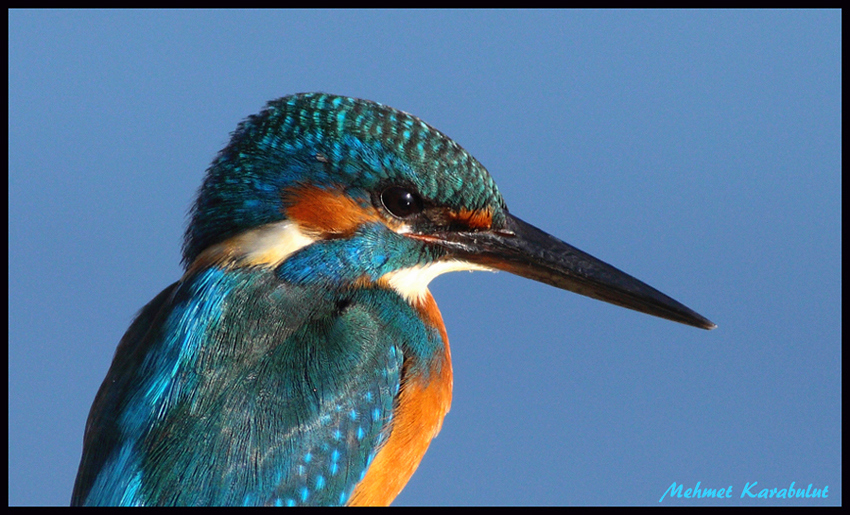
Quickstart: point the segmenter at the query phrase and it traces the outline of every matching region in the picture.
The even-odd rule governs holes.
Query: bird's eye
[[[395,186],[386,189],[381,194],[381,200],[385,208],[393,215],[400,218],[405,218],[418,213],[422,211],[423,207],[422,199],[417,195],[409,190],[402,187]]]

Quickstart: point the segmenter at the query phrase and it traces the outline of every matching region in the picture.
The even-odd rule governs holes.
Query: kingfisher
[[[640,281],[512,215],[488,171],[458,144],[414,115],[371,101],[322,93],[304,93],[271,100],[261,112],[242,121],[208,169],[193,206],[183,245],[184,274],[140,310],[121,340],[87,419],[82,457],[72,496],[72,505],[387,505],[402,491],[441,426],[452,400],[452,369],[447,331],[427,284],[440,273],[465,270],[505,271],[614,304],[703,329],[715,328],[711,321]]]

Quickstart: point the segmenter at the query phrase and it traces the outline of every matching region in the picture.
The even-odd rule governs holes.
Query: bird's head
[[[643,283],[511,215],[497,187],[486,169],[454,141],[414,116],[372,101],[317,93],[292,95],[270,102],[262,112],[243,121],[209,169],[192,211],[184,245],[184,262],[189,270],[212,265],[230,267],[255,266],[274,267],[281,279],[301,283],[318,282],[327,287],[347,287],[365,282],[384,283],[413,302],[427,292],[427,283],[441,273],[456,270],[503,270],[609,302],[698,327],[713,328],[713,323]]]

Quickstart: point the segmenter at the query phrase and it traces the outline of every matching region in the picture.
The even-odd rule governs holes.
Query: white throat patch
[[[436,277],[444,273],[458,271],[488,271],[495,272],[496,270],[485,266],[460,260],[436,261],[425,265],[418,265],[389,272],[382,277],[391,287],[405,298],[409,303],[417,303],[422,301],[428,291],[428,284]]]

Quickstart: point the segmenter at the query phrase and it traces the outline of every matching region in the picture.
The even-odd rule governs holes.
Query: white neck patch
[[[224,263],[228,265],[243,266],[257,265],[275,267],[299,250],[317,241],[303,232],[297,223],[288,220],[273,223],[242,233],[207,249],[195,261]]]

